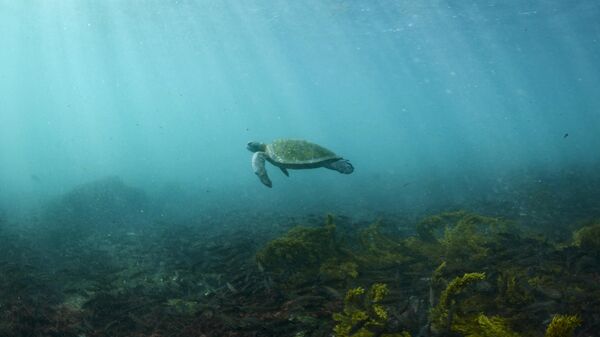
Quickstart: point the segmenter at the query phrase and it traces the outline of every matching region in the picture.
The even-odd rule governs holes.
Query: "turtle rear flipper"
[[[270,188],[272,187],[272,183],[268,176],[265,168],[265,164],[266,154],[263,152],[255,152],[252,158],[252,165],[254,172],[259,178],[261,182],[265,185]]]
[[[288,177],[289,177],[289,173],[287,169],[283,167],[280,167],[281,171]]]

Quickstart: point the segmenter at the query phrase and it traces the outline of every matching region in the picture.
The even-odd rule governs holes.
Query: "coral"
[[[582,323],[581,319],[577,316],[571,315],[555,315],[546,330],[545,337],[572,337],[575,329]]]

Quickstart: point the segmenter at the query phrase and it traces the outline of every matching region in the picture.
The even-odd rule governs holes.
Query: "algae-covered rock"
[[[573,236],[573,240],[574,244],[584,250],[589,252],[593,254],[600,254],[600,223],[596,223],[591,225],[585,226],[574,232]]]
[[[324,226],[313,227],[299,226],[293,228],[282,236],[271,241],[257,253],[256,258],[261,267],[268,271],[285,278],[284,283],[291,286],[319,278],[325,281],[335,281],[341,286],[346,287],[345,281],[357,278],[362,271],[387,268],[401,265],[410,259],[406,254],[406,249],[402,238],[387,235],[381,232],[381,224],[377,222],[361,230],[356,230],[338,241],[333,217],[329,216]]]
[[[84,184],[76,187],[48,205],[45,211],[43,220],[50,228],[70,237],[80,237],[86,235],[91,231],[129,230],[135,226],[145,224],[149,211],[149,202],[143,190],[128,186],[119,177],[110,177]]]
[[[314,227],[297,226],[288,231],[286,234],[269,242],[266,246],[257,253],[256,258],[259,263],[268,271],[273,272],[276,276],[287,279],[283,281],[289,285],[299,284],[313,279],[317,277],[322,265],[326,260],[336,257],[336,246],[334,238],[335,226],[330,216],[324,226]]]

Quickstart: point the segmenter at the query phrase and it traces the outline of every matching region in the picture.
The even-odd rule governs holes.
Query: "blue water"
[[[260,0],[242,1],[1,1],[0,9],[0,207],[16,212],[33,209],[78,185],[108,176],[119,176],[127,183],[167,199],[174,190],[192,196],[180,207],[232,209],[353,212],[357,214],[429,207],[437,201],[459,204],[477,193],[486,193],[512,179],[536,180],[543,173],[579,169],[594,171],[600,160],[600,3],[593,1],[331,1],[327,0],[287,1]],[[302,138],[321,144],[350,160],[357,170],[349,177],[326,169],[293,171],[288,179],[273,166],[269,167],[274,189],[264,188],[253,173],[245,144],[252,140],[267,142],[279,137]]]

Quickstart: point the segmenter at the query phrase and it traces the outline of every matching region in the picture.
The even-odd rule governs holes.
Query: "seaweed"
[[[394,236],[386,235],[382,233],[382,223],[378,221],[359,231],[358,236],[359,244],[359,249],[355,249],[355,257],[362,267],[369,269],[385,268],[402,265],[411,260],[406,254],[406,248],[402,239]]]
[[[355,279],[362,273],[369,270],[379,270],[402,266],[413,259],[406,254],[407,249],[402,238],[382,233],[382,222],[375,222],[365,228],[356,230],[347,235],[341,241],[337,236],[333,216],[328,216],[324,225],[314,227],[296,226],[283,235],[267,243],[256,255],[257,262],[266,270],[274,275],[276,279],[285,286],[292,287],[311,281],[319,281],[332,282],[340,287],[345,287],[348,281]]]
[[[590,225],[585,226],[577,230],[573,234],[573,244],[588,253],[595,255],[600,255],[600,223],[595,223]]]
[[[256,254],[256,261],[286,284],[291,287],[317,279],[320,272],[336,277],[353,274],[352,265],[347,264],[342,268],[336,271],[331,265],[334,261],[330,260],[323,265],[328,259],[334,258],[338,255],[334,236],[336,228],[332,216],[328,216],[324,225],[319,227],[296,226],[282,236],[271,241]]]
[[[576,328],[582,323],[581,319],[575,315],[555,315],[546,330],[545,337],[572,337]]]
[[[445,261],[450,269],[480,269],[485,266],[485,262],[495,244],[505,236],[518,233],[511,223],[503,219],[484,216],[461,210],[460,211],[446,212],[436,215],[426,217],[417,224],[416,228],[417,236],[404,240],[404,246],[412,256],[411,261],[419,261],[420,264],[415,265],[416,269],[428,268]],[[429,262],[424,266],[423,261]]]
[[[434,333],[443,335],[452,332],[467,337],[518,337],[523,335],[514,331],[508,319],[497,315],[489,316],[481,312],[477,304],[482,300],[474,294],[460,301],[455,300],[471,284],[485,279],[485,273],[467,273],[462,276],[454,278],[440,295],[439,302],[431,311],[431,323]],[[582,322],[578,315],[555,315],[546,330],[545,337],[572,337],[575,330]],[[439,275],[444,265],[443,263],[434,273],[432,281],[439,282]],[[521,304],[521,295],[520,291],[517,296],[518,300],[515,305]],[[509,283],[514,283],[514,274],[508,277]],[[506,298],[511,299],[510,295],[505,295]]]
[[[548,328],[547,337],[570,337],[579,324],[583,335],[598,325],[598,261],[594,255],[593,232],[579,231],[571,245],[558,245],[544,237],[526,236],[514,230],[508,221],[458,210],[423,219],[415,235],[404,221],[353,222],[348,218],[328,216],[323,224],[313,216],[290,218],[273,214],[217,220],[236,225],[218,227],[210,216],[192,219],[148,223],[143,230],[113,235],[114,228],[97,228],[74,240],[66,240],[60,245],[37,246],[38,240],[47,238],[48,227],[35,231],[6,226],[0,237],[3,254],[0,258],[0,336],[184,336],[331,336],[369,336],[406,337],[410,335],[488,337],[543,336],[545,323],[557,312],[572,312],[578,316],[555,316]],[[74,218],[72,223],[50,229],[56,234],[66,236],[80,220]],[[248,224],[245,230],[239,230],[240,224]],[[274,238],[277,231],[285,234]]]
[[[439,234],[435,233],[454,223],[459,219],[463,217],[467,214],[466,212],[461,210],[461,211],[446,212],[434,215],[429,216],[423,219],[417,224],[416,229],[417,234],[420,239],[425,242],[437,242],[437,237]]]
[[[496,300],[499,305],[503,307],[508,307],[513,306],[520,307],[528,305],[534,301],[534,297],[530,290],[523,284],[521,280],[525,279],[525,275],[515,268],[512,268],[500,271],[497,277],[497,290],[498,294]]]
[[[456,320],[465,319],[461,317],[462,313],[457,306],[457,302],[456,297],[468,287],[471,284],[485,279],[485,273],[467,273],[462,276],[454,278],[448,285],[441,294],[437,304],[431,311],[431,318],[432,328],[436,331],[448,331],[452,330]]]
[[[328,280],[340,280],[355,279],[358,275],[358,265],[356,262],[349,260],[345,261],[335,257],[333,257],[324,261],[319,268],[319,274],[323,279]]]
[[[374,336],[403,337],[410,337],[409,333],[405,331],[398,333],[385,333],[389,318],[387,309],[381,303],[389,292],[388,288],[386,284],[377,283],[372,285],[368,291],[361,287],[352,288],[347,291],[344,301],[344,306],[342,312],[332,314],[336,324],[333,330],[336,337],[370,337]]]
[[[479,314],[473,319],[455,322],[452,328],[454,332],[456,332],[466,337],[519,337],[520,335],[513,331],[511,329],[504,318],[497,316],[489,317],[483,314]]]

